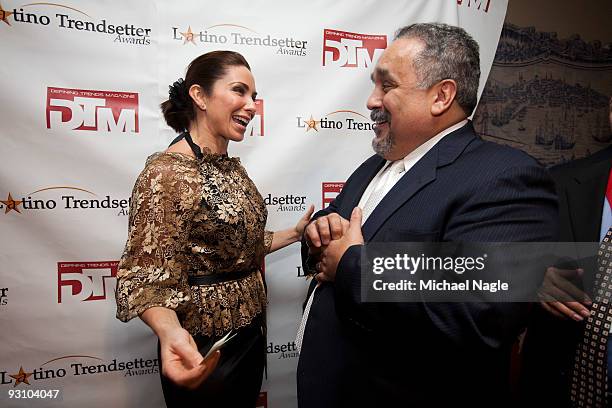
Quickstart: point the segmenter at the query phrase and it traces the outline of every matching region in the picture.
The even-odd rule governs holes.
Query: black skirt
[[[183,408],[192,407],[219,407],[254,408],[261,388],[265,358],[265,341],[263,320],[260,314],[250,325],[237,330],[237,335],[228,342],[221,350],[221,355],[217,366],[210,376],[196,390],[189,390],[173,383],[162,374],[162,364],[159,345],[158,346],[158,356],[160,364],[160,375],[165,402],[168,408],[179,407]],[[200,352],[204,356],[219,337],[195,336],[194,339]]]

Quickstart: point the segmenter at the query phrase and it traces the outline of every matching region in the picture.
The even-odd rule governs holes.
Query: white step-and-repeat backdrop
[[[463,26],[481,44],[482,90],[494,56],[508,0],[476,0],[260,1],[237,0],[223,3],[208,1],[63,1],[56,3],[0,0],[0,137],[0,406],[5,407],[147,407],[164,406],[159,382],[155,335],[137,318],[126,325],[115,319],[114,278],[127,233],[128,199],[136,177],[150,153],[163,150],[175,135],[162,120],[158,104],[167,98],[168,85],[184,75],[187,64],[195,57],[210,50],[229,49],[242,53],[252,66],[259,94],[258,112],[242,143],[230,145],[230,155],[239,156],[268,204],[270,230],[292,226],[311,202],[319,209],[333,199],[352,170],[371,153],[372,130],[365,103],[371,89],[370,71],[398,28],[411,23],[437,21]],[[269,292],[268,371],[258,406],[274,408],[296,407],[295,369],[298,357],[294,339],[308,282],[302,275],[297,244],[267,257],[265,271]]]

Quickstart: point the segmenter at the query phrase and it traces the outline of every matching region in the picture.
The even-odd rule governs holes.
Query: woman
[[[264,231],[267,213],[263,199],[237,158],[227,157],[228,141],[242,141],[248,123],[255,114],[255,83],[248,64],[239,53],[228,51],[216,51],[199,56],[189,65],[184,82],[180,79],[170,87],[170,98],[161,105],[166,122],[180,134],[166,151],[150,156],[134,187],[131,203],[128,238],[117,276],[117,317],[124,322],[138,316],[158,335],[163,392],[168,407],[192,405],[246,407],[254,407],[261,384],[265,357],[264,320],[266,296],[260,270],[265,255],[299,240],[313,210],[312,206],[294,228],[275,232]],[[202,357],[215,341],[232,330],[238,334],[226,344],[222,353],[214,353],[204,361]]]

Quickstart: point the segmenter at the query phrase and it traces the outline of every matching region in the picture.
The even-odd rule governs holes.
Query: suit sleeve
[[[384,332],[392,329],[395,337],[405,328],[405,336],[414,335],[409,329],[418,327],[424,337],[442,335],[456,344],[471,345],[486,343],[491,347],[498,347],[503,343],[511,342],[525,324],[529,304],[505,303],[362,303],[360,299],[361,283],[361,253],[363,246],[356,245],[349,248],[342,257],[338,266],[335,285],[337,310],[340,318],[356,330],[364,332]],[[490,179],[488,183],[468,192],[461,200],[462,204],[447,214],[448,221],[441,237],[442,241],[485,242],[524,242],[555,241],[557,232],[558,206],[554,186],[546,170],[536,165],[508,168],[502,174]],[[528,272],[514,271],[519,274]]]

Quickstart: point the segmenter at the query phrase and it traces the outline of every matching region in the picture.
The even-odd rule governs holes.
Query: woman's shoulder
[[[167,151],[158,152],[151,154],[146,160],[144,169],[149,171],[162,172],[175,171],[183,169],[191,169],[197,167],[197,162],[195,158],[187,154],[173,151]]]
[[[135,183],[133,193],[136,197],[157,196],[161,196],[184,202],[190,202],[185,206],[191,208],[195,203],[195,201],[201,191],[202,179],[196,167],[189,156],[173,153],[161,152],[157,152],[148,157],[144,168],[139,175]]]
[[[198,177],[197,162],[194,158],[182,153],[165,151],[163,152],[157,152],[149,156],[146,161],[143,169],[138,178],[142,180],[174,181],[178,179],[183,179],[194,180]]]

